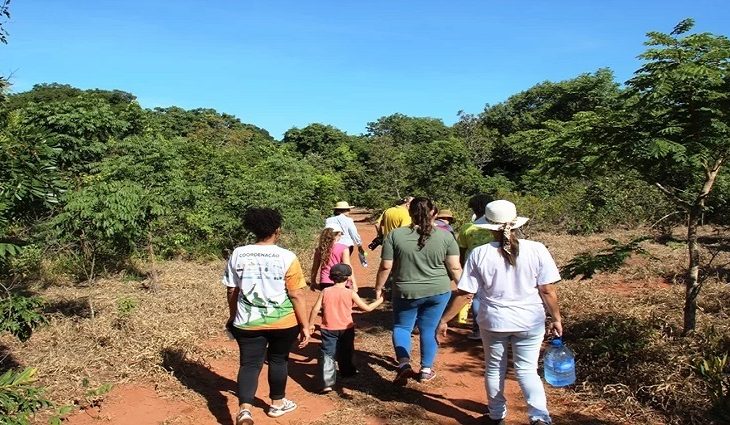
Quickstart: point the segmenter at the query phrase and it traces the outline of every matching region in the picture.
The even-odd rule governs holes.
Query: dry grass
[[[140,282],[124,282],[118,278],[102,279],[87,287],[53,286],[45,290],[42,295],[47,300],[50,324],[39,328],[28,342],[21,343],[7,335],[0,336],[0,342],[21,365],[31,365],[38,368],[42,385],[48,387],[51,397],[62,403],[74,402],[83,405],[87,402],[87,391],[106,383],[116,384],[139,379],[148,379],[154,382],[165,382],[169,374],[163,367],[162,353],[166,350],[183,348],[194,353],[201,339],[220,333],[226,317],[224,292],[220,285],[223,262],[200,264],[189,262],[175,261],[163,264],[159,278],[159,289],[156,294],[146,290]]]
[[[588,409],[602,399],[612,406],[602,416],[624,422],[686,424],[710,423],[708,388],[695,367],[700,359],[730,349],[730,290],[721,266],[704,286],[699,305],[698,332],[689,338],[680,338],[683,289],[680,285],[686,261],[686,246],[670,239],[670,243],[645,242],[641,245],[652,255],[634,257],[617,273],[599,273],[591,281],[565,281],[561,286],[561,305],[565,313],[567,341],[578,352],[580,386],[572,393],[564,393]],[[200,342],[219,334],[226,316],[224,294],[220,283],[223,261],[200,263],[173,261],[159,264],[159,292],[153,293],[145,289],[143,283],[118,277],[99,280],[92,286],[53,285],[43,290],[51,320],[49,325],[40,328],[27,343],[21,343],[7,335],[0,335],[0,352],[10,352],[9,362],[38,367],[42,385],[47,386],[52,399],[61,403],[89,404],[88,389],[105,384],[142,380],[166,387],[170,393],[198,397],[169,373],[170,352],[190,363],[226,355]],[[321,419],[317,424],[338,423],[344,425],[362,423],[367,418],[382,418],[390,424],[425,424],[433,422],[419,405],[425,402],[419,392],[399,389],[383,384],[383,378],[392,375],[386,316],[380,318],[382,325],[360,333],[357,346],[371,371],[364,373],[345,398],[338,398],[339,410]],[[534,232],[530,237],[545,242],[560,264],[565,264],[578,253],[605,248],[608,237],[626,242],[647,232],[641,230],[588,236],[554,235]],[[306,274],[311,261],[311,252],[302,249],[298,252]],[[730,252],[720,250],[714,265],[730,264]],[[703,259],[709,259],[712,253],[705,249]],[[715,233],[707,230],[704,237],[712,238]],[[681,239],[680,230],[674,237]]]

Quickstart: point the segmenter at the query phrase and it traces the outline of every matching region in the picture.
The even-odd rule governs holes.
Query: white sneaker
[[[236,418],[236,425],[253,425],[254,422],[250,411],[246,409],[241,409],[243,410],[240,410]]]
[[[271,405],[268,410],[267,415],[271,417],[279,417],[283,415],[296,409],[297,408],[297,404],[290,400],[285,398],[281,400],[282,405],[277,406]]]

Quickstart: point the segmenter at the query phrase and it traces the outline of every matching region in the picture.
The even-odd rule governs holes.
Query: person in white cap
[[[485,215],[474,222],[476,226],[491,230],[494,238],[493,242],[474,248],[467,260],[458,285],[458,291],[442,318],[439,328],[439,333],[446,335],[448,321],[456,315],[461,307],[477,292],[480,299],[480,308],[477,315],[486,359],[485,385],[488,393],[489,425],[502,425],[506,416],[506,401],[504,393],[508,346],[512,348],[515,374],[519,382],[528,406],[527,411],[531,425],[551,425],[544,388],[537,371],[539,354],[545,333],[546,308],[553,319],[548,328],[549,332],[557,336],[562,336],[562,324],[555,285],[561,278],[555,262],[545,246],[538,242],[518,238],[515,231],[527,222],[529,218],[517,216],[515,204],[505,200],[497,200],[486,205]]]
[[[348,247],[350,256],[354,251],[354,247],[357,246],[359,252],[364,254],[364,249],[362,246],[362,240],[358,232],[354,222],[348,215],[353,207],[346,201],[338,201],[333,210],[333,216],[329,217],[325,220],[325,227],[331,225],[338,225],[342,230],[342,234],[340,242]]]

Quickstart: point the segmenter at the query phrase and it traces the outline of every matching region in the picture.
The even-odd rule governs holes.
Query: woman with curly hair
[[[256,237],[255,243],[235,248],[228,261],[223,278],[223,283],[227,288],[227,297],[229,316],[226,326],[239,344],[240,366],[238,374],[238,396],[240,409],[235,421],[236,425],[253,425],[252,409],[264,360],[268,362],[268,377],[270,404],[266,414],[271,417],[278,417],[296,409],[298,404],[284,397],[288,376],[288,361],[290,349],[299,334],[302,346],[307,344],[310,335],[305,294],[306,282],[298,259],[294,253],[276,245],[281,235],[282,218],[279,212],[268,208],[249,208],[243,218],[243,227]]]
[[[330,271],[333,265],[341,263],[350,265],[349,246],[340,242],[343,234],[343,229],[334,223],[329,223],[322,231],[320,235],[318,245],[315,250],[310,277],[310,288],[314,290],[333,286],[335,282],[330,278]],[[348,279],[347,287],[357,291],[357,286],[354,274]],[[319,273],[319,284],[317,284],[317,276]]]
[[[459,248],[453,236],[434,227],[435,207],[430,198],[418,197],[413,199],[409,206],[409,212],[412,222],[410,226],[398,228],[389,233],[384,240],[380,266],[376,281],[376,298],[379,298],[388,277],[392,271],[394,286],[392,300],[394,318],[393,335],[393,343],[398,364],[398,371],[393,383],[403,386],[414,373],[410,364],[411,340],[411,333],[416,325],[419,329],[421,364],[418,379],[422,382],[429,381],[436,376],[433,366],[437,349],[436,328],[451,296],[451,280],[458,281],[461,275],[461,266],[459,260]]]

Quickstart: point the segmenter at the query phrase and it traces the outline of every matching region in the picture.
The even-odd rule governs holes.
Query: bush
[[[0,376],[0,425],[29,425],[31,416],[41,409],[47,408],[52,406],[51,402],[44,397],[44,389],[34,386],[36,369],[32,368],[27,368],[22,371],[9,370]]]
[[[0,332],[8,332],[22,341],[28,340],[31,336],[34,328],[47,322],[45,318],[41,313],[44,302],[36,296],[29,297],[18,295],[9,295],[8,297],[0,299]]]

